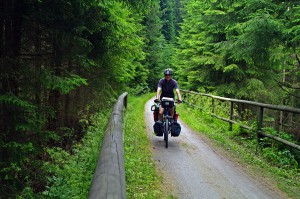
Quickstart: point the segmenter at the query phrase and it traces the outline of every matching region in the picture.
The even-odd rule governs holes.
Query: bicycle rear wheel
[[[164,138],[165,142],[166,146],[165,144],[166,148],[168,148],[168,139],[169,125],[169,119],[166,119],[164,129]]]

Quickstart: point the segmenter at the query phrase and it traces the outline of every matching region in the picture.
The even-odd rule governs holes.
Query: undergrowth
[[[59,148],[49,148],[47,151],[51,161],[48,161],[45,166],[47,167],[49,172],[53,174],[48,178],[49,186],[43,193],[33,198],[58,198],[62,199],[67,198],[77,199],[87,198],[96,165],[105,131],[109,117],[110,111],[94,114],[90,119],[91,123],[88,128],[86,134],[79,144],[74,146],[70,153]]]
[[[266,138],[264,139],[258,145],[256,134],[253,132],[242,130],[238,125],[233,125],[233,131],[228,131],[229,123],[211,117],[209,108],[202,106],[202,112],[201,110],[184,105],[178,107],[178,111],[182,120],[193,129],[198,132],[200,132],[208,137],[218,146],[226,150],[235,160],[244,164],[256,175],[260,175],[271,180],[283,191],[290,197],[295,198],[299,198],[300,194],[300,171],[297,159],[293,153],[291,153],[292,150],[285,147]],[[295,153],[299,155],[299,151]]]

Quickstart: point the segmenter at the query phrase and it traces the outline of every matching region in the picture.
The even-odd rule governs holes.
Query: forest
[[[300,108],[300,2],[296,0],[200,0],[53,0],[5,0],[0,2],[0,185],[0,198],[14,198],[22,194],[26,188],[35,193],[43,192],[49,184],[44,176],[52,176],[45,165],[49,160],[48,149],[55,148],[68,151],[85,136],[86,128],[89,123],[89,117],[96,112],[109,111],[119,94],[126,91],[133,95],[140,95],[156,89],[157,83],[162,76],[164,68],[171,68],[174,72],[174,79],[178,80],[180,88],[227,97],[295,107]]]

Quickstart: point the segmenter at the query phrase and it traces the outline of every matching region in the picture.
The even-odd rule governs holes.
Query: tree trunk
[[[280,111],[279,127],[279,130],[282,131],[283,125],[283,111]],[[283,74],[282,81],[284,84],[285,80],[285,69],[283,69]],[[282,98],[281,104],[283,105],[284,103],[284,99]]]

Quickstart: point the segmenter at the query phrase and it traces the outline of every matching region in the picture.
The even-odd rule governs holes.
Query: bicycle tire
[[[165,147],[168,148],[168,138],[169,124],[169,119],[166,119],[165,123],[164,136],[165,143]]]

